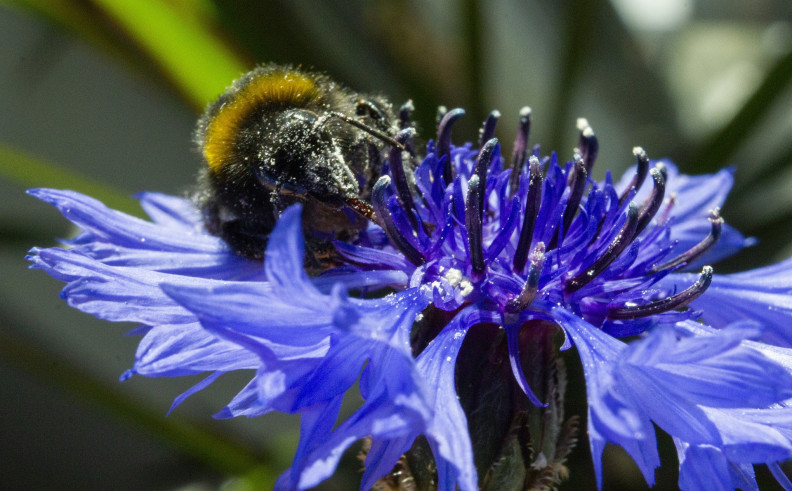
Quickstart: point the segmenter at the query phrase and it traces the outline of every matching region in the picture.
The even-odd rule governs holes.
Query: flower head
[[[525,109],[508,166],[493,135],[497,113],[486,120],[478,148],[451,144],[451,128],[463,111],[446,112],[423,159],[415,164],[411,129],[402,130],[371,195],[377,219],[352,243],[334,243],[345,264],[316,277],[305,275],[299,206],[284,211],[269,240],[263,265],[235,257],[222,241],[204,232],[199,212],[186,200],[151,194],[140,197],[153,222],[143,222],[107,209],[89,198],[67,191],[38,190],[31,193],[53,204],[84,230],[67,249],[33,249],[32,262],[68,284],[62,294],[71,305],[106,319],[140,322],[143,336],[131,374],[157,376],[212,372],[208,379],[177,399],[177,403],[231,369],[255,368],[256,375],[219,416],[260,415],[273,410],[302,414],[301,440],[291,469],[280,478],[279,488],[312,487],[332,474],[342,452],[358,439],[369,439],[362,489],[399,474],[442,489],[476,490],[481,485],[552,485],[564,476],[563,460],[574,444],[575,421],[563,417],[565,381],[561,352],[574,346],[584,366],[588,403],[588,432],[598,483],[602,481],[601,456],[606,443],[619,444],[633,457],[650,485],[659,464],[654,425],[673,436],[679,454],[681,487],[694,490],[701,482],[716,482],[722,487],[755,487],[751,464],[766,463],[777,473],[777,462],[792,458],[792,345],[787,326],[792,310],[792,261],[738,275],[718,276],[709,264],[750,244],[723,221],[719,211],[733,179],[729,169],[710,176],[687,177],[668,161],[651,161],[643,149],[633,149],[636,165],[617,183],[609,173],[602,183],[591,178],[599,141],[585,119],[579,121],[579,145],[568,163],[529,147],[530,110]],[[364,403],[352,416],[336,425],[341,399],[357,380]]]

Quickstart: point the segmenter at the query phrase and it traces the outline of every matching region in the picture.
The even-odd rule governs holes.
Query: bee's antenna
[[[373,136],[390,145],[397,148],[402,151],[407,151],[405,146],[386,134],[380,131],[370,127],[361,122],[347,116],[339,112],[331,111],[327,114],[339,119],[368,133]]]

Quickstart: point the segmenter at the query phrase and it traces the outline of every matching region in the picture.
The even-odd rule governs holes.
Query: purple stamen
[[[415,212],[416,208],[406,175],[404,168],[403,157],[403,149],[393,145],[389,155],[389,161],[392,175],[395,181],[395,185],[399,201],[406,214],[409,221],[415,231],[419,230],[418,219]],[[395,139],[398,143],[403,144],[411,138],[414,131],[411,127],[399,132]]]
[[[645,151],[640,147],[634,147],[633,153],[637,160],[636,172],[632,180],[622,193],[619,203],[622,204],[629,194],[631,189],[635,188],[636,194],[641,187],[649,171],[649,158]]]
[[[658,266],[653,267],[647,274],[653,274],[661,271],[679,267],[687,266],[699,258],[715,245],[721,236],[723,220],[720,216],[718,208],[714,208],[710,213],[711,230],[707,237],[687,251],[675,258]]]
[[[571,225],[573,219],[576,214],[586,187],[588,174],[585,163],[580,154],[574,155],[575,163],[571,185],[571,191],[567,206],[564,213],[563,220],[563,229],[565,237]]]
[[[438,126],[437,147],[437,157],[441,159],[444,155],[446,159],[443,175],[446,185],[450,184],[453,179],[453,174],[450,151],[451,147],[451,131],[454,123],[465,114],[464,109],[456,108],[444,114]]]
[[[473,174],[468,182],[468,190],[465,217],[470,253],[471,265],[474,273],[481,274],[484,272],[485,266],[483,254],[482,233],[482,218],[481,209],[479,204],[483,195],[481,191],[481,181],[478,175]]]
[[[494,138],[486,142],[480,151],[475,166],[474,173],[468,182],[468,192],[465,210],[465,219],[468,236],[472,270],[477,275],[483,274],[485,267],[482,236],[483,232],[482,228],[485,197],[487,171],[492,160],[495,149],[498,144],[498,140]]]
[[[541,203],[543,178],[542,175],[542,166],[537,157],[531,155],[529,158],[529,178],[524,215],[524,219],[513,261],[513,268],[515,272],[522,272],[525,266],[533,235],[537,217]]]
[[[415,109],[412,100],[409,100],[400,107],[398,115],[399,121],[399,129],[402,130],[414,127],[413,126],[411,120],[412,113]],[[405,147],[412,157],[416,155],[412,135],[404,143]]]
[[[426,259],[404,236],[397,226],[387,206],[387,191],[391,184],[391,180],[389,176],[381,176],[375,184],[372,193],[372,203],[381,226],[390,240],[409,261],[417,266],[425,263]]]
[[[627,219],[617,235],[612,241],[603,255],[598,258],[592,265],[574,277],[566,281],[564,291],[567,294],[574,293],[593,280],[607,268],[626,248],[631,243],[634,238],[639,216],[638,207],[634,202],[631,202],[627,212]]]
[[[599,144],[595,134],[588,122],[585,118],[579,118],[577,122],[577,126],[580,132],[578,144],[579,150],[585,165],[587,173],[590,175],[598,154]]]
[[[521,329],[521,324],[507,324],[505,327],[510,365],[516,382],[531,402],[533,404],[538,407],[547,407],[549,404],[541,402],[532,389],[525,376],[522,365],[522,358],[520,354],[520,347],[519,336]]]
[[[411,115],[415,108],[412,100],[408,100],[400,107],[398,115],[399,122],[399,126],[400,130],[406,129],[411,127]]]
[[[479,147],[494,137],[495,129],[498,121],[502,114],[497,110],[493,110],[487,117],[483,124],[482,128],[480,129],[479,142]]]
[[[658,162],[655,166],[661,173],[661,174],[665,183],[668,181],[668,170],[666,167],[662,162]]]
[[[506,305],[505,310],[509,313],[518,313],[526,309],[531,303],[535,297],[538,291],[539,280],[543,269],[545,258],[545,246],[543,242],[539,242],[531,254],[531,261],[527,277],[520,294],[516,297],[509,300]]]
[[[518,131],[514,143],[511,164],[512,172],[510,178],[510,189],[515,190],[518,188],[519,180],[523,165],[525,161],[527,153],[527,146],[529,137],[531,120],[531,111],[530,107],[526,106],[521,109],[519,114],[520,118]]]
[[[654,186],[651,194],[642,205],[635,234],[636,237],[646,228],[654,217],[662,204],[664,199],[665,187],[667,172],[663,163],[658,163],[650,172],[654,182]]]
[[[474,169],[474,174],[479,176],[482,187],[482,191],[480,207],[484,211],[484,193],[486,186],[487,173],[493,160],[495,150],[499,143],[496,138],[488,139],[481,148],[476,159]]]
[[[653,301],[640,305],[636,305],[632,304],[619,307],[615,307],[609,308],[608,314],[608,318],[614,320],[627,320],[650,316],[658,314],[682,307],[684,307],[704,293],[711,283],[714,269],[710,266],[705,266],[702,271],[698,280],[692,285],[683,291],[674,295],[658,300]]]

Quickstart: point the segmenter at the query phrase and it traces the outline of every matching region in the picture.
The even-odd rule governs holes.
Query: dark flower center
[[[480,303],[489,310],[512,315],[531,309],[534,301],[544,296],[548,301],[583,306],[572,310],[584,310],[600,302],[598,320],[622,321],[647,317],[684,308],[707,289],[712,279],[712,267],[703,268],[698,282],[675,294],[655,293],[644,299],[634,292],[649,286],[672,271],[696,262],[719,240],[722,224],[718,209],[710,211],[711,232],[700,244],[672,257],[667,257],[676,246],[666,235],[674,198],[666,199],[668,172],[661,162],[652,167],[645,151],[637,146],[633,151],[636,160],[635,173],[627,187],[618,194],[609,178],[603,183],[594,182],[590,177],[599,149],[597,138],[585,118],[578,121],[580,136],[573,158],[562,169],[555,154],[540,158],[538,145],[529,153],[530,108],[522,109],[509,170],[504,170],[498,140],[492,137],[500,113],[493,111],[482,125],[479,152],[451,145],[451,129],[465,111],[456,109],[444,113],[439,123],[436,143],[430,143],[425,160],[415,170],[409,168],[411,155],[404,149],[412,147],[412,129],[401,130],[387,161],[390,176],[382,176],[373,189],[373,203],[379,222],[394,247],[415,267],[411,283],[429,285],[450,303],[441,307],[452,311],[464,303]],[[648,175],[654,185],[646,198],[640,203],[635,199]],[[615,300],[634,290],[627,300]]]

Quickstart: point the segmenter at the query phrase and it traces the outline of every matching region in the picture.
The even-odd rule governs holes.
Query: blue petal
[[[380,359],[385,362],[372,377],[376,380],[375,390],[366,401],[363,406],[328,435],[312,440],[310,446],[305,449],[307,455],[298,455],[290,472],[292,476],[300,476],[296,480],[300,488],[313,487],[332,474],[344,450],[357,440],[370,436],[376,441],[380,439],[404,442],[405,438],[411,440],[423,432],[429,412],[423,392],[423,383],[415,370],[414,360],[390,349],[382,351]],[[391,470],[392,465],[386,469],[378,467],[384,473],[372,478],[375,480]],[[376,466],[378,463],[367,460],[366,466]]]
[[[715,207],[722,207],[734,182],[734,168],[725,168],[714,174],[709,174],[692,176],[680,173],[676,166],[665,159],[663,162],[668,172],[668,183],[666,194],[676,193],[676,202],[671,214],[676,217],[678,225],[687,220],[696,219],[706,214]]]
[[[744,491],[760,491],[756,482],[754,468],[752,464],[740,464],[731,462],[729,468],[729,472],[734,488],[743,490]]]
[[[101,318],[113,321],[143,323],[136,331],[144,335],[138,347],[134,368],[126,373],[125,378],[134,374],[149,376],[177,376],[208,372],[222,373],[231,370],[257,368],[261,360],[237,345],[218,338],[201,328],[195,316],[166,295],[159,286],[164,282],[177,288],[198,285],[210,287],[219,283],[206,277],[261,277],[261,266],[235,258],[220,240],[205,233],[199,224],[200,214],[189,201],[163,195],[151,194],[142,195],[143,205],[155,219],[155,223],[147,222],[107,208],[97,201],[74,192],[39,189],[29,193],[58,207],[65,216],[84,229],[68,250],[58,248],[34,249],[30,258],[34,268],[43,269],[54,277],[68,283],[61,294],[69,305]],[[175,404],[207,385],[214,378],[210,377],[178,398]]]
[[[227,335],[235,332],[235,337],[244,336],[250,338],[252,342],[261,342],[271,351],[281,352],[277,345],[310,347],[322,342],[333,332],[333,314],[327,297],[314,290],[303,291],[299,296],[288,295],[284,298],[284,290],[273,290],[269,283],[255,282],[229,282],[224,284],[185,286],[167,284],[161,285],[165,293],[182,305],[200,320],[205,328]]]
[[[677,443],[680,461],[680,470],[679,485],[682,490],[696,491],[705,489],[715,491],[722,490],[726,491],[734,489],[730,476],[728,463],[719,448],[706,445],[696,446],[691,446]]]
[[[175,398],[171,406],[168,411],[168,415],[185,400],[192,395],[202,390],[210,385],[225,372],[215,372],[210,375],[192,387]]]
[[[201,327],[197,322],[181,325],[161,325],[151,328],[140,342],[135,357],[135,372],[140,375],[152,377],[159,376],[180,376],[191,375],[208,371],[229,371],[241,369],[256,369],[260,364],[259,358],[253,353],[243,349],[238,345],[216,337]]]
[[[525,377],[521,361],[521,357],[519,351],[519,335],[522,322],[518,323],[504,325],[507,336],[507,344],[510,363],[516,381],[522,390],[533,404],[540,407],[545,407],[549,404],[540,401],[533,391]]]
[[[472,307],[468,307],[457,315],[417,358],[417,367],[427,387],[426,403],[432,410],[427,426],[415,425],[410,432],[400,437],[387,440],[374,439],[373,449],[377,453],[370,453],[366,461],[367,470],[360,489],[368,489],[381,477],[391,470],[401,454],[408,450],[418,435],[425,434],[434,453],[438,476],[438,490],[453,490],[458,486],[463,490],[478,490],[476,473],[466,419],[455,391],[454,374],[457,356],[467,330],[480,321],[479,311]]]
[[[294,403],[296,407],[307,407],[342,394],[352,386],[359,376],[365,358],[361,357],[362,353],[373,355],[369,342],[354,336],[345,336],[332,346],[331,350],[327,354],[310,374],[301,380],[297,388],[298,394]],[[354,360],[360,360],[356,364]]]
[[[301,222],[301,213],[302,209],[300,205],[293,205],[284,211],[281,215],[269,238],[265,255],[265,269],[267,278],[275,288],[283,288],[292,289],[295,285],[299,288],[310,288],[304,266],[305,248]]]
[[[306,477],[302,477],[299,471],[304,468],[310,451],[317,446],[317,442],[322,442],[330,432],[337,418],[341,407],[342,397],[338,397],[305,410],[301,414],[301,422],[300,439],[293,466],[279,477],[274,489],[279,490],[288,490],[311,487],[332,475],[337,465],[340,453],[334,455],[329,459],[318,462],[313,462],[313,468],[308,472]]]
[[[562,307],[554,307],[551,311],[551,315],[564,330],[577,348],[583,365],[588,397],[590,406],[599,402],[604,399],[609,386],[613,381],[612,371],[621,354],[628,347],[623,343],[613,338]],[[632,435],[639,431],[638,427],[628,428],[624,426],[631,421],[624,419],[623,415],[616,414],[606,405],[602,405],[597,412],[602,422],[612,429],[625,435]]]
[[[44,270],[57,279],[68,282],[61,295],[70,306],[103,319],[119,322],[135,322],[149,325],[168,324],[182,324],[196,321],[195,317],[161,292],[158,287],[159,283],[166,281],[183,284],[192,283],[193,279],[135,268],[111,267],[71,251],[58,248],[34,250],[35,254],[29,258],[34,262],[34,267]]]
[[[388,440],[378,439],[372,442],[371,447],[366,453],[365,470],[360,486],[361,490],[373,489],[377,481],[391,472],[403,454],[409,450],[415,441],[414,435],[410,435],[404,437],[394,438]]]
[[[349,290],[358,289],[369,287],[376,289],[391,286],[403,286],[407,284],[408,278],[404,271],[389,270],[373,271],[343,270],[339,268],[330,271],[317,277],[312,278],[312,282],[317,289],[323,292],[329,292],[332,286],[336,284],[341,284]]]
[[[67,243],[73,246],[71,250],[111,266],[135,267],[152,271],[159,271],[205,278],[230,279],[257,278],[263,274],[259,263],[245,260],[232,254],[223,241],[206,233],[202,226],[193,226],[179,220],[192,220],[184,209],[172,210],[177,207],[186,208],[189,202],[164,195],[144,195],[145,205],[162,223],[152,223],[109,209],[92,198],[70,191],[39,189],[29,191],[30,194],[56,206],[66,217],[83,230],[82,234]],[[179,201],[178,205],[167,201]]]
[[[452,491],[458,486],[464,491],[473,491],[478,489],[478,482],[466,417],[456,394],[454,372],[456,364],[456,359],[467,331],[480,320],[479,313],[473,308],[469,307],[458,313],[454,318],[417,358],[418,368],[425,378],[433,401],[430,406],[434,408],[434,414],[427,433],[427,437],[434,453],[438,472],[438,489]]]
[[[426,306],[421,290],[414,289],[374,300],[350,299],[337,284],[328,295],[316,289],[302,269],[302,230],[299,220],[299,208],[289,208],[270,237],[265,266],[270,283],[250,282],[229,282],[211,287],[164,285],[163,290],[195,315],[207,330],[258,355],[262,364],[257,375],[258,400],[254,405],[247,396],[242,411],[250,410],[259,413],[271,408],[289,412],[306,412],[340,398],[353,384],[367,361],[365,382],[361,380],[361,392],[367,401],[362,408],[332,432],[327,428],[320,432],[312,426],[313,438],[302,443],[291,470],[278,482],[284,486],[312,487],[332,473],[343,450],[356,440],[367,435],[377,438],[398,439],[413,432],[422,433],[429,410],[423,400],[423,383],[416,370],[409,346],[409,330],[417,314]],[[225,414],[240,412],[235,408],[229,408]]]
[[[792,418],[789,408],[739,409],[718,409],[704,408],[705,416],[716,425],[723,443],[722,447],[725,454],[730,461],[745,463],[759,463],[789,459],[792,455],[792,442],[789,431]]]
[[[561,307],[554,307],[551,312],[556,321],[568,334],[576,346],[583,365],[589,405],[589,420],[588,425],[590,445],[595,467],[595,476],[600,489],[602,485],[602,453],[607,442],[617,443],[629,453],[638,465],[648,484],[652,485],[654,481],[654,469],[660,465],[653,428],[648,418],[631,407],[633,403],[628,392],[626,400],[615,397],[611,392],[614,382],[614,372],[619,358],[627,347],[625,344],[613,338]]]
[[[48,189],[28,190],[28,194],[53,205],[71,222],[100,240],[124,247],[171,251],[193,252],[197,251],[210,252],[217,251],[219,247],[224,247],[220,239],[207,234],[198,232],[190,234],[170,229],[108,208],[97,200],[73,191],[64,191]]]
[[[792,376],[782,367],[755,350],[741,345],[741,332],[726,330],[712,336],[684,338],[678,341],[672,328],[656,328],[645,340],[631,344],[622,363],[629,366],[629,370],[620,370],[621,375],[633,374],[645,382],[644,388],[657,383],[656,390],[662,393],[662,397],[675,401],[688,401],[693,404],[716,408],[755,407],[765,407],[792,397]],[[667,405],[657,404],[664,409],[656,416],[673,413]],[[653,417],[662,426],[670,430],[660,419]],[[643,384],[637,383],[636,389]]]
[[[672,328],[667,327],[656,329],[644,340],[633,343],[616,369],[619,384],[612,387],[638,412],[646,414],[665,431],[675,437],[678,447],[684,449],[696,447],[681,472],[683,487],[695,489],[696,479],[707,479],[708,466],[715,465],[721,480],[728,478],[727,488],[744,484],[747,475],[744,464],[784,460],[792,457],[792,410],[770,404],[788,399],[792,385],[790,376],[792,352],[778,353],[781,349],[772,347],[774,357],[787,357],[787,363],[779,363],[764,355],[761,343],[743,340],[742,336],[755,334],[755,329],[746,327],[714,330],[690,321],[680,324],[680,329],[694,335],[677,339]],[[712,404],[720,407],[708,407],[703,404]]]
[[[265,406],[259,402],[258,381],[254,378],[239,392],[227,406],[213,416],[215,419],[225,419],[242,416],[251,417],[257,417],[265,414],[271,411],[271,408]]]
[[[772,462],[774,463],[768,463],[768,467],[773,476],[782,487],[786,491],[792,490],[792,482],[789,478],[781,469],[778,463]]]
[[[705,293],[691,304],[695,308],[704,311],[703,319],[708,325],[721,328],[739,320],[753,320],[761,323],[765,328],[762,338],[764,342],[781,346],[792,347],[792,331],[789,327],[792,320],[792,258],[777,264],[741,273],[726,275],[715,275],[710,286]],[[696,281],[698,275],[686,274],[674,274],[662,280],[659,284],[668,289],[689,285]]]
[[[294,286],[288,289],[272,289],[269,284],[243,282],[224,284],[211,289],[163,286],[165,291],[197,316],[203,326],[216,335],[257,355],[264,367],[258,375],[261,405],[287,412],[293,412],[338,395],[350,387],[367,359],[373,367],[384,362],[375,356],[377,345],[395,347],[405,356],[409,356],[408,329],[417,313],[424,308],[425,301],[417,301],[414,290],[377,300],[352,300],[343,304],[336,297],[321,294],[313,290],[297,297],[293,294]],[[358,322],[351,326],[337,326],[337,314],[340,308],[356,308]]]
[[[160,193],[152,192],[143,192],[138,194],[134,197],[139,198],[141,207],[147,213],[154,223],[170,228],[176,228],[185,231],[192,231],[203,230],[204,226],[204,218],[194,202],[188,199]]]
[[[358,246],[339,241],[335,241],[334,244],[339,253],[353,264],[364,264],[371,267],[376,267],[384,269],[392,269],[406,271],[414,270],[414,266],[402,255],[393,251]]]

